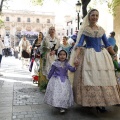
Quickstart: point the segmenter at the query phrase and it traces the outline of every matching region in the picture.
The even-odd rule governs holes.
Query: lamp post
[[[78,31],[79,29],[80,16],[79,15],[81,7],[81,3],[78,1],[76,4],[76,9],[78,20]]]

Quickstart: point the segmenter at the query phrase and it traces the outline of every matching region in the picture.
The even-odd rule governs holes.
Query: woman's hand
[[[117,60],[117,56],[113,58],[113,60]]]
[[[75,58],[75,61],[74,64],[76,68],[79,64],[79,62],[78,58]]]

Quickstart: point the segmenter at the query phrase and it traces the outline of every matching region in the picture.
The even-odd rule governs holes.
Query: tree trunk
[[[2,10],[4,0],[1,0],[0,7],[0,12],[1,14]]]
[[[82,4],[83,17],[84,18],[87,14],[87,6],[91,0],[81,0]]]

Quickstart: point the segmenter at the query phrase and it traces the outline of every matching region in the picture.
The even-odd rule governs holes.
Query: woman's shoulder
[[[83,31],[91,31],[92,30],[90,26],[89,25],[85,27]],[[102,27],[98,25],[97,24],[98,30],[101,30],[105,32],[106,31],[102,28],[104,27]]]
[[[83,34],[87,36],[93,37],[94,35],[94,31],[96,31],[90,28],[92,27],[86,26],[83,31]],[[98,35],[96,36],[101,37],[105,32],[105,31],[101,26],[97,25],[98,29],[96,30],[98,33]]]

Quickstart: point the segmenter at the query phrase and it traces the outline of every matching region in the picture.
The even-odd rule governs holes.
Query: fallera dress
[[[73,103],[73,93],[71,85],[69,80],[68,77],[67,73],[69,69],[72,73],[73,72],[76,70],[75,67],[70,66],[67,61],[63,62],[62,62],[58,60],[56,60],[52,65],[52,66],[48,75],[49,82],[48,83],[46,91],[44,100],[45,102],[46,103],[52,106],[62,108],[67,108],[73,105],[74,101]]]
[[[107,106],[111,105],[120,104],[120,99],[117,88],[117,84],[116,79],[114,67],[112,59],[106,48],[109,47],[110,47],[110,45],[107,40],[105,33],[105,32],[102,27],[98,26],[98,30],[96,31],[92,30],[88,25],[84,30],[78,43],[76,47],[80,47],[82,48],[80,53],[78,57],[80,62],[80,63],[74,75],[73,86],[73,90],[75,102],[80,105],[85,106],[91,107],[91,106],[95,107],[96,106]]]

